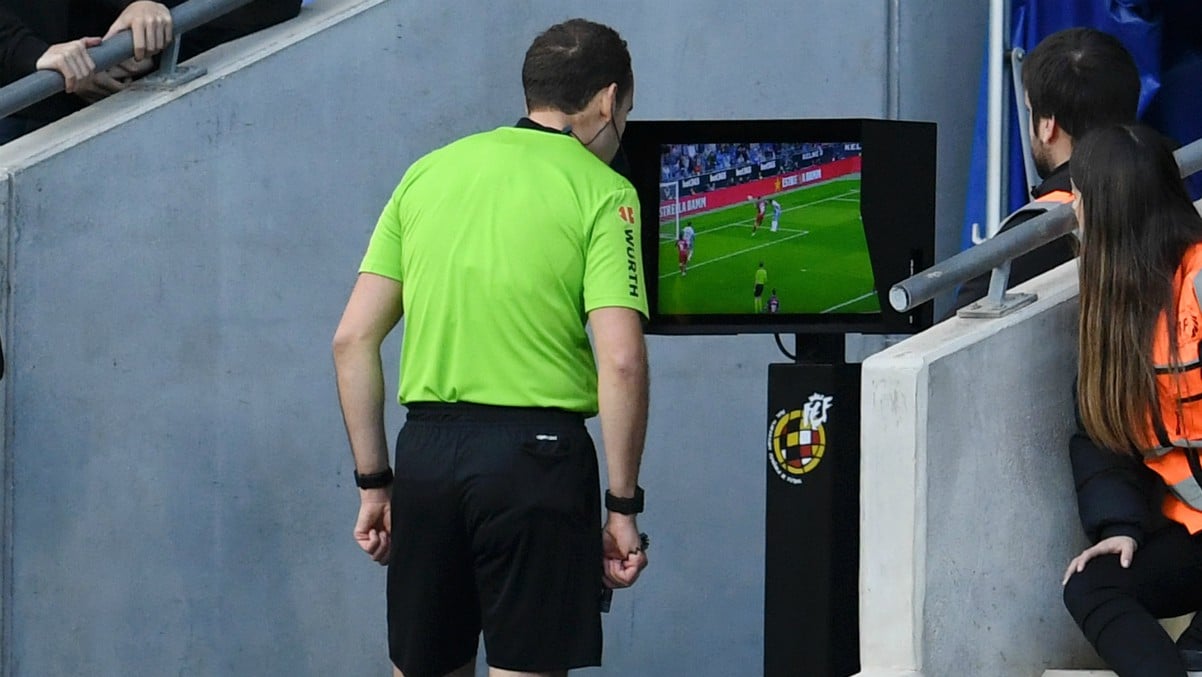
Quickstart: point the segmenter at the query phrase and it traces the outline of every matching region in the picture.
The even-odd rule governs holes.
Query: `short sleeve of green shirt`
[[[635,310],[647,317],[648,312],[641,251],[641,237],[639,201],[633,187],[613,191],[600,202],[587,236],[584,278],[584,308],[586,313],[601,307],[623,307]]]
[[[401,227],[398,208],[398,197],[404,185],[404,181],[385,206],[371,237],[366,253],[360,266],[360,273],[372,273],[398,281],[403,282],[401,234]]]

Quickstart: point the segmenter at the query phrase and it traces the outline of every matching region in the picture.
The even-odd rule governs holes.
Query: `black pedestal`
[[[768,424],[764,450],[767,468],[764,640],[764,677],[845,677],[859,672],[858,613],[860,365],[843,364],[841,335],[837,349],[817,350],[797,357],[817,363],[770,364],[768,386]]]

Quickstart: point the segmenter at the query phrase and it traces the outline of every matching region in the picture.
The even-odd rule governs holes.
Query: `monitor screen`
[[[880,309],[860,209],[861,183],[861,149],[858,141],[661,144],[659,222],[658,311],[672,315],[721,315],[755,313],[796,314],[832,313],[847,314],[879,313]]]
[[[638,189],[643,217],[643,249],[652,316],[649,331],[663,333],[827,332],[847,331],[903,333],[929,326],[929,310],[900,317],[886,303],[889,286],[933,262],[934,124],[887,121],[835,120],[794,120],[790,121],[630,122],[626,134],[627,174]]]

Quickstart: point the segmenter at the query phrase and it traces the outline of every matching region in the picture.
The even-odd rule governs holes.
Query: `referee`
[[[469,136],[424,156],[409,168],[380,216],[333,342],[337,381],[361,502],[353,537],[372,560],[388,564],[388,637],[395,674],[416,677],[474,675],[478,639],[482,632],[491,675],[561,675],[571,668],[600,665],[602,591],[632,585],[648,562],[634,517],[644,506],[637,480],[646,426],[648,387],[642,320],[647,311],[641,258],[639,204],[631,184],[607,166],[617,152],[633,100],[633,72],[625,41],[607,26],[575,18],[547,29],[528,47],[522,71],[528,115],[513,126]],[[384,388],[379,347],[405,313],[398,400],[409,410],[395,446],[395,476],[389,465],[383,418]],[[608,473],[607,520],[602,527],[598,464],[583,420],[599,413]],[[591,326],[596,354],[584,329]]]

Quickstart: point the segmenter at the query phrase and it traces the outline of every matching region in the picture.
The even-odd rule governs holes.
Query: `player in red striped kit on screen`
[[[747,200],[756,202],[757,211],[754,222],[752,235],[755,235],[764,218],[766,212],[767,204],[766,200],[761,197],[756,197],[752,195],[749,195]]]

